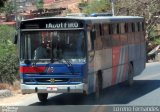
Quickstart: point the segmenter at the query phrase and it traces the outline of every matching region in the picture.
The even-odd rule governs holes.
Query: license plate
[[[47,91],[57,91],[58,90],[57,87],[47,87]]]

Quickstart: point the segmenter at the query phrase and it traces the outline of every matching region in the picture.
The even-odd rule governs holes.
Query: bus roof
[[[144,19],[143,17],[137,16],[106,16],[90,17],[80,17],[71,16],[67,17],[49,17],[35,18],[21,21],[22,23],[24,22],[43,20],[48,20],[46,19],[50,20],[54,19],[52,20],[59,20],[57,19],[64,20],[62,19],[67,20],[67,19],[70,20],[76,20],[85,21],[87,23],[101,23],[108,22],[106,23],[119,22],[134,22],[143,21]]]

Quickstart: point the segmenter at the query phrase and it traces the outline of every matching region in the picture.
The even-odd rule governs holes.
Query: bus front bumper
[[[23,94],[38,93],[83,93],[84,91],[84,83],[80,83],[82,84],[70,85],[31,85],[21,84],[22,95]]]

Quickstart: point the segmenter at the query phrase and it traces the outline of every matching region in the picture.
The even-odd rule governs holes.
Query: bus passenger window
[[[131,33],[132,31],[132,24],[130,23],[128,23],[128,32]]]
[[[110,35],[113,34],[112,24],[110,24],[108,25],[109,29],[109,33]]]
[[[119,24],[112,24],[113,34],[118,34],[119,32]]]
[[[125,32],[128,33],[128,23],[125,23]]]
[[[135,27],[135,32],[138,32],[138,23],[134,23]]]
[[[120,33],[123,34],[125,33],[125,23],[120,23]]]
[[[104,34],[105,36],[109,34],[109,25],[107,24],[103,24],[103,28]]]
[[[135,24],[134,23],[130,24],[132,25],[132,32],[135,32]]]
[[[142,31],[141,30],[141,26],[139,21],[137,24],[138,28],[138,32]]]
[[[139,22],[140,30],[140,31],[144,31],[144,26],[143,22]]]
[[[100,36],[103,36],[104,34],[103,25],[101,24],[99,24],[100,34]]]
[[[145,28],[144,23],[144,22],[142,22],[142,31],[144,31],[144,26]]]
[[[97,24],[94,26],[96,31],[96,36],[100,36],[100,26],[101,25]]]
[[[102,36],[103,47],[105,48],[109,48],[111,45],[111,38],[110,40],[111,36],[109,34],[109,24],[103,24],[104,34],[103,38]]]

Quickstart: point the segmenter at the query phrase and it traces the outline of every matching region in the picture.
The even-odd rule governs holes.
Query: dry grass
[[[20,89],[20,82],[19,81],[15,81],[13,84],[13,85],[6,83],[0,83],[0,90],[9,89],[7,90],[14,91],[19,91]]]

